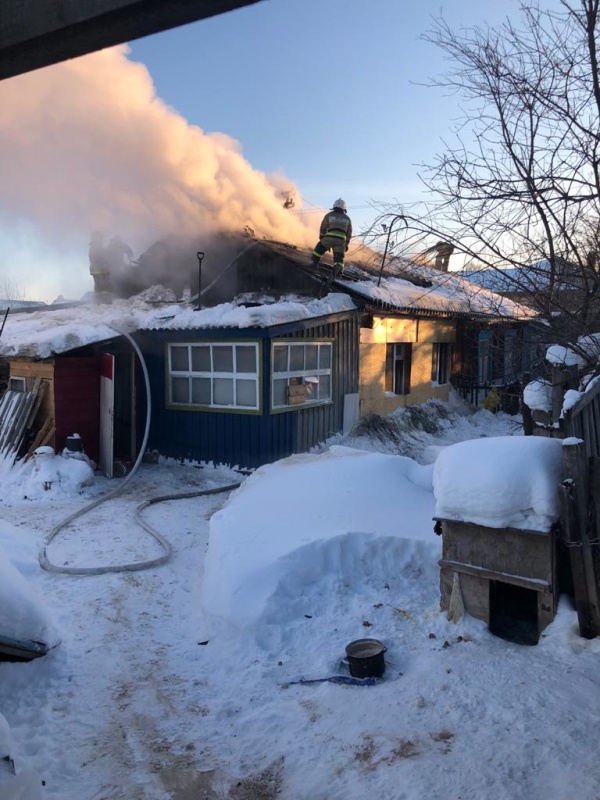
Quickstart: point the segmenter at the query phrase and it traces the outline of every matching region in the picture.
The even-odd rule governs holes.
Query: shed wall
[[[351,313],[332,321],[310,321],[267,329],[210,329],[199,331],[142,331],[136,336],[146,359],[151,386],[153,408],[148,447],[166,457],[201,462],[224,463],[245,468],[253,468],[289,455],[306,451],[343,427],[343,395],[358,391],[358,315]],[[168,343],[216,340],[236,342],[260,339],[262,352],[262,413],[234,413],[226,411],[185,410],[166,408],[166,352]],[[334,339],[333,402],[325,404],[270,413],[270,354],[272,338]]]

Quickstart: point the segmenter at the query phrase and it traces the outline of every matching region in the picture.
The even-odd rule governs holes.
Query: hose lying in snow
[[[60,531],[76,519],[87,513],[97,506],[121,493],[137,471],[142,461],[148,440],[151,415],[151,399],[149,378],[146,364],[138,345],[128,333],[119,330],[120,335],[125,336],[133,347],[140,361],[144,375],[147,403],[146,423],[142,444],[136,460],[130,473],[118,487],[73,513],[56,525],[49,534],[37,558],[41,567],[50,572],[73,575],[96,575],[145,570],[160,566],[168,562],[172,556],[173,550],[167,539],[142,519],[140,511],[152,504],[169,500],[184,499],[229,491],[239,487],[240,482],[220,487],[181,494],[166,495],[145,501],[137,507],[135,514],[136,521],[162,546],[165,554],[155,559],[121,565],[112,565],[92,567],[71,567],[55,565],[47,557],[47,548]]]

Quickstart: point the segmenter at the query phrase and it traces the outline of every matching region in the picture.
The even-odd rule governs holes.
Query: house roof
[[[338,290],[321,299],[305,296],[289,295],[277,299],[273,297],[239,297],[234,301],[200,309],[190,304],[173,302],[173,295],[159,287],[153,287],[128,300],[117,300],[109,305],[98,305],[93,302],[43,308],[25,313],[9,314],[0,339],[0,355],[8,357],[46,358],[88,345],[110,340],[121,334],[142,330],[191,330],[225,328],[263,328],[317,318],[341,312],[355,310],[358,306],[380,309],[384,312],[423,316],[502,318],[520,319],[535,316],[534,312],[519,304],[476,286],[455,273],[446,273],[402,259],[390,259],[379,282],[379,255],[362,247],[348,259],[343,278],[331,284]],[[246,258],[259,258],[266,247],[282,258],[283,268],[296,268],[308,274],[315,282],[315,294],[319,284],[310,265],[310,250],[275,241],[258,241],[251,251],[245,242],[243,253],[248,251]],[[331,276],[331,267],[324,264],[323,271]]]
[[[486,288],[471,282],[462,275],[455,272],[442,272],[434,268],[419,264],[405,258],[391,258],[387,260],[380,279],[381,254],[359,246],[354,254],[350,248],[342,278],[333,282],[335,286],[347,293],[363,306],[367,304],[386,312],[426,316],[440,316],[453,317],[460,316],[499,319],[527,319],[537,316],[536,312],[525,305],[508,299]],[[276,250],[288,260],[304,271],[311,271],[309,265],[312,251],[278,242],[260,242],[264,246]],[[331,276],[331,267],[324,264],[323,270]]]
[[[47,310],[9,316],[0,340],[0,356],[12,357],[46,358],[85,346],[113,339],[123,333],[130,333],[140,330],[187,330],[225,328],[265,328],[280,324],[320,317],[344,311],[355,310],[356,306],[348,296],[343,294],[331,294],[322,299],[303,300],[292,297],[277,302],[253,307],[232,303],[227,303],[199,310],[184,304],[172,303],[158,305],[148,301],[148,295],[154,296],[151,290],[135,298],[115,301],[110,305],[85,304],[54,310],[50,306]]]
[[[552,279],[557,290],[572,290],[581,287],[583,272],[581,267],[564,261],[558,261],[554,276],[550,270],[551,262],[547,259],[543,259],[529,265],[503,268],[486,268],[471,270],[463,270],[458,274],[481,287],[497,293],[517,293],[524,294],[547,290]]]
[[[337,281],[337,285],[346,289],[354,297],[359,297],[384,310],[426,316],[468,317],[502,319],[525,319],[535,317],[537,312],[524,305],[511,300],[471,282],[455,272],[444,272],[403,259],[397,258],[386,264],[382,277],[373,274],[373,267],[364,265],[358,266],[351,264],[344,272],[344,280]]]
[[[15,300],[0,298],[0,312],[5,312],[10,309],[14,311],[29,308],[46,307],[46,303],[39,301]]]

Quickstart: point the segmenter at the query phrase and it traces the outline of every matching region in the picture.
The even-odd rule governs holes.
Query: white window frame
[[[8,383],[8,389],[15,392],[19,392],[24,393],[27,391],[26,384],[26,378],[17,376],[10,376]]]
[[[192,343],[186,342],[173,342],[168,344],[167,351],[168,406],[175,407],[208,410],[218,410],[244,412],[261,412],[260,349],[259,342],[253,341],[227,341],[211,342],[201,341]],[[211,403],[192,403],[192,382],[194,378],[210,379]],[[255,396],[257,402],[253,405],[241,404],[237,403],[237,389],[236,380],[253,380],[255,384]],[[256,368],[253,372],[237,371],[237,347],[254,347]],[[231,404],[214,403],[214,383],[216,379],[232,380],[233,400]],[[233,371],[215,371],[213,367],[214,363],[214,351],[218,348],[233,348]],[[211,370],[196,371],[192,369],[192,352],[193,348],[209,348],[211,365]],[[177,370],[172,368],[172,358],[173,348],[184,348],[188,348],[188,370]],[[188,378],[188,402],[173,399],[173,378]]]
[[[332,402],[333,396],[333,376],[334,340],[310,340],[306,339],[296,340],[283,339],[285,340],[273,340],[271,347],[271,408],[275,411],[292,410]],[[290,385],[290,379],[299,379],[300,385],[317,386],[317,397],[309,397],[303,402],[275,404],[275,380],[287,380],[288,392]],[[317,356],[317,364],[321,364],[321,351],[329,350],[329,367],[312,367],[301,369],[290,369],[290,356],[293,348],[314,346],[318,347]],[[275,371],[275,350],[279,347],[287,347],[287,371]],[[320,378],[325,376],[329,378],[329,392],[327,396],[322,396]]]

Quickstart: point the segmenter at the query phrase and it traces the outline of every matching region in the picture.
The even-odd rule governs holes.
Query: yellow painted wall
[[[375,318],[372,329],[361,329],[359,362],[360,400],[360,417],[373,413],[387,415],[399,408],[420,403],[433,398],[445,401],[449,399],[450,385],[433,385],[431,381],[433,342],[453,342],[455,338],[455,322],[446,320],[393,320],[382,318]],[[386,395],[385,386],[386,348],[389,343],[412,342],[411,381],[411,389],[408,395]]]

